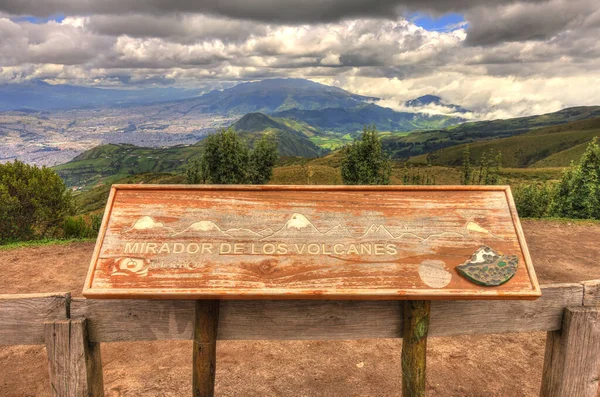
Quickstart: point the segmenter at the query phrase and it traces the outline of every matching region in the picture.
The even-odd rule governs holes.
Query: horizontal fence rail
[[[193,340],[196,317],[196,302],[183,300],[108,300],[72,299],[70,293],[47,293],[49,294],[0,295],[0,345],[46,345],[53,396],[102,396],[102,372],[99,343],[123,341],[164,340]],[[541,392],[542,397],[574,396],[596,396],[600,364],[600,279],[579,283],[542,285],[542,297],[534,301],[432,301],[429,336],[441,336],[548,331]],[[383,338],[401,338],[403,301],[221,301],[217,337],[221,340],[317,340]]]

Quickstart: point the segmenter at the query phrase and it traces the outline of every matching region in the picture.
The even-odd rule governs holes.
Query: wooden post
[[[424,397],[426,385],[426,358],[427,338],[429,325],[430,301],[418,300],[409,300],[404,302],[403,344],[401,361],[402,369],[402,397]]]
[[[598,389],[600,366],[600,310],[592,307],[565,308],[562,329],[557,331],[548,332],[547,337],[540,397],[595,397]]]
[[[101,357],[99,344],[90,342],[87,334],[86,319],[68,319],[45,323],[45,340],[49,366],[49,372],[51,387],[51,395],[58,397],[100,397],[104,395]]]
[[[195,316],[193,356],[193,397],[214,397],[214,392],[216,365],[216,343],[218,327],[219,309],[219,300],[197,300],[195,308]]]

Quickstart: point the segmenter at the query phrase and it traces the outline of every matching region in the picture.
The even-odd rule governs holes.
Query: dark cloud
[[[131,15],[96,15],[90,16],[86,27],[92,31],[100,34],[113,36],[126,35],[139,38],[150,37],[162,38],[172,41],[184,43],[191,43],[201,40],[219,39],[228,42],[238,42],[246,39],[252,34],[263,34],[267,28],[263,25],[247,21],[201,15],[179,14],[158,16],[146,14],[135,14]]]
[[[478,6],[488,6],[514,3],[514,0],[306,0],[302,1],[292,0],[205,0],[201,1],[185,0],[101,0],[0,0],[0,10],[11,14],[20,15],[48,16],[57,14],[78,15],[108,14],[121,15],[130,13],[162,15],[172,13],[202,13],[233,18],[282,23],[329,22],[350,18],[370,17],[385,18],[394,18],[406,11],[418,11],[434,13],[459,12]],[[545,0],[530,0],[530,2],[542,2]]]
[[[530,3],[522,2],[509,5],[490,7],[479,6],[466,12],[466,18],[469,24],[466,44],[474,46],[487,46],[505,42],[549,39],[567,29],[576,29],[586,24],[586,19],[597,16],[600,4],[597,0],[553,0],[545,3]],[[591,25],[595,24],[590,20]]]

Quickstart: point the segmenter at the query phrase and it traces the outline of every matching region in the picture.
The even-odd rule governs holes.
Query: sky
[[[47,82],[88,86],[129,88],[168,86],[208,89],[230,86],[235,83],[277,77],[299,77],[343,88],[354,93],[382,98],[381,104],[402,111],[404,101],[426,94],[438,95],[446,101],[473,110],[473,118],[502,118],[544,113],[578,105],[600,105],[600,0],[536,0],[522,1],[500,0],[204,0],[0,0],[0,83],[17,83],[39,79]]]

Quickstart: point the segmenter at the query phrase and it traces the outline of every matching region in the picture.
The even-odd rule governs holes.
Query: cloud
[[[466,16],[468,23],[467,37],[466,44],[471,45],[489,45],[512,41],[542,40],[549,39],[563,31],[571,29],[576,29],[588,25],[594,26],[596,18],[600,18],[600,8],[597,0],[553,0],[548,2],[536,3],[522,2],[492,7],[479,6],[467,11]]]
[[[49,0],[41,3],[31,0],[0,0],[0,83],[43,79],[49,82],[113,87],[168,85],[205,89],[225,87],[237,82],[276,77],[300,77],[335,85],[362,94],[381,97],[386,105],[400,110],[404,101],[429,93],[440,95],[447,101],[475,110],[475,117],[505,117],[552,111],[565,106],[600,103],[599,94],[593,90],[600,68],[600,10],[596,0],[497,1],[453,0],[398,1],[310,0],[299,2],[270,0],[187,2],[178,0],[141,2],[130,0],[111,1]],[[460,12],[467,22],[437,31],[427,30],[404,17],[409,10],[438,16],[447,12]],[[32,23],[19,15],[48,15],[65,14],[65,19]],[[429,113],[444,112],[442,108],[431,107]]]
[[[203,1],[167,0],[151,0],[147,1],[129,0],[111,0],[107,1],[79,0],[45,0],[41,2],[34,0],[1,0],[0,5],[0,12],[18,15],[48,16],[61,13],[69,15],[82,15],[105,14],[109,15],[142,14],[160,15],[186,13],[198,13],[240,19],[276,23],[298,24],[309,23],[336,22],[344,19],[365,18],[373,17],[378,18],[395,19],[408,11],[416,11],[434,13],[460,12],[474,7],[514,3],[514,0],[354,0],[307,0],[303,1],[285,0],[207,0]],[[543,2],[543,0],[530,0],[530,2]]]

